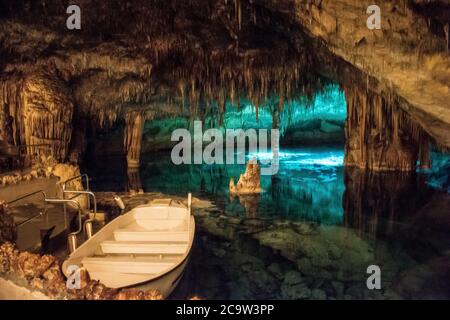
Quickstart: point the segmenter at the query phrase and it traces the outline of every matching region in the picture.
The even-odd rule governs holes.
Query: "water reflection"
[[[353,168],[347,168],[345,171],[345,183],[346,189],[343,200],[345,215],[344,222],[346,226],[354,228],[366,234],[371,235],[376,238],[381,236],[392,235],[396,232],[399,226],[409,222],[419,209],[429,202],[434,192],[426,186],[424,177],[413,172],[403,172],[399,173],[389,172],[370,172]]]
[[[138,168],[128,168],[127,171],[127,186],[126,190],[127,192],[136,193],[142,193],[143,191],[140,175],[140,169]]]
[[[141,170],[141,176],[145,191],[155,191],[182,195],[191,192],[212,199],[222,208],[227,215],[242,216],[258,214],[263,217],[283,217],[295,220],[312,220],[327,224],[335,224],[342,223],[343,219],[342,197],[344,192],[343,175],[343,150],[339,148],[318,148],[298,149],[294,148],[280,151],[280,170],[276,176],[261,176],[261,186],[264,192],[257,198],[248,197],[230,198],[228,191],[229,182],[231,178],[237,179],[245,170],[245,165],[184,165],[176,166],[171,163],[169,152],[161,154],[150,154],[143,156],[143,166]],[[270,155],[264,154],[253,154],[247,155],[247,159],[255,157],[259,159]],[[236,199],[241,205],[236,206]]]
[[[448,193],[430,189],[427,176],[420,173],[373,173],[343,167],[343,151],[339,148],[282,149],[278,176],[262,176],[261,186],[265,191],[259,195],[231,197],[228,192],[229,178],[237,178],[245,169],[245,165],[195,165],[175,166],[170,161],[170,153],[147,154],[142,157],[144,161],[139,180],[136,172],[128,177],[135,189],[141,187],[147,192],[152,191],[185,196],[188,191],[201,198],[213,200],[215,207],[197,215],[198,232],[191,262],[179,288],[175,293],[175,298],[186,298],[195,294],[207,299],[253,298],[270,299],[282,298],[293,299],[349,299],[450,298],[450,198]],[[381,266],[383,291],[368,291],[366,285],[366,267],[373,264]],[[111,181],[122,181],[115,170],[114,179],[108,180],[96,171],[93,186],[98,189],[104,182],[104,189],[111,190]],[[255,154],[247,157],[268,157],[268,154]]]

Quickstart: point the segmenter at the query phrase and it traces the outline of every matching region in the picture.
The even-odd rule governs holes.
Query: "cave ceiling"
[[[281,102],[303,96],[311,97],[329,81],[338,82],[342,87],[359,86],[382,95],[396,98],[404,109],[441,145],[450,147],[450,64],[448,42],[449,1],[377,1],[383,13],[382,30],[370,31],[366,26],[366,9],[369,4],[364,1],[339,0],[327,1],[302,0],[270,1],[255,0],[127,1],[76,1],[82,11],[82,30],[67,30],[66,26],[68,0],[32,1],[1,1],[0,8],[1,98],[10,105],[20,104],[11,97],[36,83],[45,88],[47,82],[51,88],[50,95],[62,87],[59,93],[41,100],[74,106],[73,117],[89,117],[95,126],[107,130],[129,110],[144,110],[152,116],[156,114],[205,114],[212,101],[217,101],[219,113],[227,100],[235,102],[242,96],[248,97],[257,107],[269,96],[276,95]],[[73,116],[65,111],[61,119]]]

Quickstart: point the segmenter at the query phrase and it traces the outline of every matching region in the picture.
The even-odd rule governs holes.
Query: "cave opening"
[[[187,129],[193,131],[193,121],[188,118],[177,116],[146,121],[143,127],[140,168],[126,168],[126,161],[118,155],[115,166],[111,159],[111,152],[101,155],[88,155],[91,160],[85,170],[96,179],[93,183],[93,187],[99,190],[110,190],[114,184],[117,190],[172,193],[181,195],[191,190],[204,196],[221,202],[227,215],[271,216],[286,217],[296,220],[304,219],[331,224],[342,223],[343,219],[342,197],[345,188],[343,170],[344,161],[345,125],[347,110],[344,92],[335,84],[329,84],[311,99],[302,99],[286,102],[280,111],[278,98],[269,99],[259,106],[258,118],[255,113],[255,107],[249,99],[241,98],[239,106],[227,102],[223,115],[212,114],[203,119],[204,130],[211,128],[218,128],[224,132],[228,129],[265,129],[280,128],[279,172],[274,176],[262,176],[261,181],[264,192],[261,196],[239,197],[240,202],[228,197],[228,186],[231,178],[237,179],[244,170],[246,161],[256,159],[259,163],[273,157],[271,149],[249,151],[247,138],[244,164],[181,164],[175,165],[171,159],[171,151],[178,141],[171,141],[171,134],[178,129]],[[90,147],[91,151],[105,151],[105,146],[120,145],[120,132],[114,136],[106,136],[104,141],[95,143]],[[109,167],[101,165],[109,158]],[[117,172],[128,172],[118,177]]]

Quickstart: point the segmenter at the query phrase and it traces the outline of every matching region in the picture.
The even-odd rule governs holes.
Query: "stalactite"
[[[238,24],[238,30],[241,30],[242,26],[242,15],[241,0],[234,0],[235,10],[236,19]]]
[[[414,170],[418,159],[424,167],[429,166],[429,135],[401,109],[397,100],[390,94],[386,94],[385,97],[367,90],[353,86],[344,89],[346,94],[348,117],[346,127],[346,154],[345,161],[347,166],[356,166],[364,169],[409,171]]]
[[[127,163],[129,168],[134,168],[140,166],[140,157],[142,141],[142,136],[145,120],[145,112],[139,110],[137,111],[128,112],[125,116],[124,141],[124,147],[127,158]]]
[[[72,130],[71,124],[73,112],[73,104],[71,94],[63,82],[59,79],[50,71],[42,71],[38,70],[21,78],[15,78],[13,77],[1,85],[0,102],[2,106],[6,106],[7,114],[12,117],[13,139],[14,145],[27,145],[26,152],[29,154],[47,152],[51,149],[54,157],[58,160],[64,160],[67,156]]]

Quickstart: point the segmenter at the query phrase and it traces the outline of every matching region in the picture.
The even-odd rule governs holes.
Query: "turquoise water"
[[[230,198],[228,190],[229,182],[232,177],[237,182],[239,175],[245,171],[245,165],[182,165],[176,166],[171,164],[169,152],[155,155],[144,155],[141,171],[142,185],[145,191],[156,191],[181,195],[185,195],[189,192],[193,192],[197,196],[212,199],[221,206],[225,214],[234,215],[242,215],[275,216],[298,220],[306,219],[331,224],[341,223],[343,219],[343,209],[341,203],[344,190],[343,167],[343,149],[338,147],[334,148],[305,148],[280,150],[280,168],[278,174],[274,176],[261,176],[261,186],[264,192],[257,196],[249,196]],[[247,159],[256,158],[260,160],[267,158],[268,154],[247,155]],[[245,202],[253,203],[250,212],[245,210]]]
[[[280,170],[276,176],[262,176],[261,182],[264,193],[255,196],[229,197],[228,186],[230,178],[237,179],[245,169],[245,165],[173,165],[170,160],[170,151],[142,154],[142,166],[138,172],[127,173],[124,161],[110,157],[89,170],[94,190],[123,191],[128,187],[145,191],[184,196],[191,191],[195,197],[212,200],[214,207],[196,211],[196,240],[188,270],[172,298],[186,298],[197,296],[208,299],[450,299],[450,198],[448,188],[447,158],[434,156],[436,167],[425,173],[373,173],[343,168],[343,147],[317,147],[312,148],[281,148],[280,153]],[[382,273],[382,290],[367,290],[366,281],[368,276],[366,270],[369,265],[379,265]],[[263,159],[271,156],[267,154],[253,154],[246,157]]]

